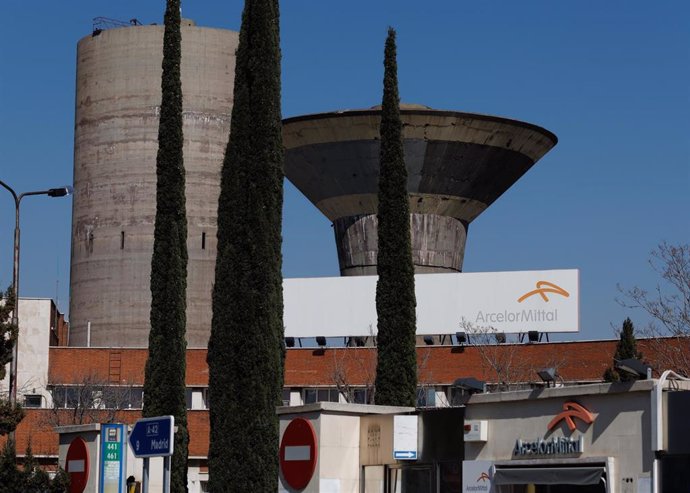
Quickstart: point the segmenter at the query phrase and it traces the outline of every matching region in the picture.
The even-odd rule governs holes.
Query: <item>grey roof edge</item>
[[[407,414],[415,412],[416,408],[412,407],[392,406],[386,406],[359,404],[328,402],[318,402],[299,406],[279,406],[276,411],[278,415],[312,413],[316,412],[327,413],[333,413],[359,415],[378,414]]]

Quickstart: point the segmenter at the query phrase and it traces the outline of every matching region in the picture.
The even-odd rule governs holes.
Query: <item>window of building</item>
[[[321,389],[308,388],[304,390],[304,404],[308,404],[318,402],[339,402],[339,390],[332,388],[331,389],[327,388]]]
[[[51,392],[54,405],[57,408],[65,408],[69,409],[84,408],[125,409],[141,409],[143,405],[143,387],[98,385],[84,384],[67,386],[59,385],[52,388]]]
[[[81,402],[84,402],[88,407],[92,407],[85,395],[84,396],[80,395],[80,386],[55,386],[51,391],[54,404],[55,407],[62,408],[75,408],[79,407]]]
[[[364,387],[360,389],[352,389],[352,398],[351,402],[358,404],[368,404],[368,391]]]
[[[39,394],[34,394],[30,395],[24,395],[24,407],[31,408],[38,408],[42,407],[42,396]]]
[[[206,248],[206,233],[204,232],[202,232],[201,246],[202,250]]]
[[[103,386],[100,399],[100,407],[108,409],[141,409],[143,406],[143,388],[131,386]]]
[[[285,406],[289,406],[290,404],[290,396],[291,392],[290,389],[283,389],[282,392],[282,405]]]
[[[431,387],[417,387],[417,407],[436,407],[436,393],[435,388]]]

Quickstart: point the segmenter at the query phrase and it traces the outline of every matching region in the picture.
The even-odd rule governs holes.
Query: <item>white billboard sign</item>
[[[415,276],[415,288],[417,304],[417,335],[453,334],[460,330],[493,330],[506,333],[545,332],[579,332],[579,270],[560,270],[441,274],[419,274]],[[377,276],[284,279],[284,315],[285,335],[295,337],[315,337],[368,336],[376,333],[377,319],[375,304]]]

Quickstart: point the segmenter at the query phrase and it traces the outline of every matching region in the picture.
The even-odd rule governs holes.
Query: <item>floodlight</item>
[[[425,335],[423,339],[425,344],[428,345],[433,345],[434,343],[433,337],[429,335]]]
[[[556,368],[551,367],[545,368],[536,372],[542,380],[544,382],[549,386],[552,381],[555,384],[557,376]]]
[[[457,332],[456,333],[456,337],[458,344],[462,345],[468,342],[468,337],[465,331],[459,331]]]
[[[316,338],[316,342],[318,346],[323,347],[327,346],[326,345],[326,337],[322,336],[317,336]]]
[[[646,379],[651,378],[651,367],[643,363],[639,360],[635,358],[628,358],[630,359],[615,360],[615,369],[623,371],[639,379]]]
[[[486,382],[478,380],[473,377],[466,377],[464,378],[460,378],[455,380],[452,387],[461,389],[470,393],[481,393],[486,391]]]
[[[530,343],[539,342],[540,336],[539,338],[540,335],[538,331],[528,331],[528,340]]]

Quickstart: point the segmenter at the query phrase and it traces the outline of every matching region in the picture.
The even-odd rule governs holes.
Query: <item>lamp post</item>
[[[19,325],[18,317],[19,297],[19,276],[20,230],[20,205],[21,201],[25,196],[38,195],[47,195],[50,197],[63,197],[72,193],[74,189],[70,186],[66,186],[58,188],[53,188],[46,190],[25,192],[18,195],[11,187],[0,179],[0,185],[12,194],[15,204],[15,219],[14,242],[13,269],[13,277],[12,288],[15,299],[15,305],[12,311],[12,317],[11,321],[18,331]],[[17,397],[17,370],[18,348],[18,336],[13,345],[12,358],[10,364],[9,387],[9,401],[13,408],[16,405]]]

